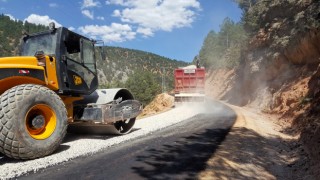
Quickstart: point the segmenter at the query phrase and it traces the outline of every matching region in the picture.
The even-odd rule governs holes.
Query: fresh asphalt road
[[[236,114],[229,107],[217,102],[209,102],[206,109],[215,108],[219,108],[219,111],[209,111],[206,113],[202,113],[175,125],[166,128],[143,137],[108,148],[101,152],[88,156],[75,159],[65,163],[47,168],[34,173],[17,178],[20,179],[99,179],[187,179],[197,179],[197,175],[206,168],[206,163],[215,152],[228,133],[236,118]],[[72,140],[75,135],[69,133],[66,138]]]

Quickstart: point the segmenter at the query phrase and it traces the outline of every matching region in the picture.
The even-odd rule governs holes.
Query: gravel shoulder
[[[280,132],[279,131],[279,127],[274,123],[275,117],[265,115],[254,112],[252,110],[229,105],[237,114],[236,122],[227,136],[224,142],[220,146],[207,163],[206,170],[199,174],[199,179],[262,179],[293,179],[292,171],[289,164],[296,160],[290,153],[290,142],[295,139]]]

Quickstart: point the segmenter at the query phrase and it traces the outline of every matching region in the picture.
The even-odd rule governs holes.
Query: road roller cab
[[[61,143],[67,131],[68,124],[72,130],[79,129],[89,129],[94,132],[119,134],[124,134],[129,133],[134,124],[135,119],[141,111],[142,107],[139,101],[134,100],[133,96],[128,90],[120,88],[116,89],[98,89],[98,84],[96,64],[96,54],[95,41],[80,35],[63,27],[55,28],[52,23],[49,30],[31,35],[25,34],[21,41],[20,52],[20,56],[16,57],[8,57],[0,58],[0,152],[10,157],[18,159],[32,159],[42,157],[52,153]]]
[[[52,89],[57,91],[61,95],[73,95],[71,96],[86,94],[91,94],[98,86],[98,82],[96,68],[96,61],[95,56],[94,41],[73,32],[64,27],[56,28],[52,27],[50,30],[31,35],[25,35],[22,39],[20,51],[20,56],[34,56],[37,60],[38,65],[43,67],[48,79],[41,79]],[[20,57],[22,62],[23,58]]]

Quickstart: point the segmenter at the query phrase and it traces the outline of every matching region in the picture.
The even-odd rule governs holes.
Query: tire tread
[[[30,93],[34,93],[40,95],[45,95],[51,98],[54,104],[58,107],[60,112],[62,112],[67,118],[67,114],[65,106],[61,99],[56,93],[49,89],[45,87],[40,85],[28,84],[24,84],[12,88],[3,93],[0,97],[0,152],[12,158],[19,159],[34,159],[46,155],[51,154],[60,144],[55,145],[55,147],[49,150],[40,154],[24,144],[19,140],[20,137],[15,134],[15,130],[14,121],[15,115],[19,110],[17,104],[19,104],[23,99],[27,98]],[[60,143],[66,134],[67,125],[65,125],[62,130],[63,134],[61,134],[61,139]]]

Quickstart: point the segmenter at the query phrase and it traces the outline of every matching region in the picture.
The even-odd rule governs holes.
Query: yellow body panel
[[[36,66],[41,67],[39,66],[38,65],[38,61],[36,57],[30,56],[18,56],[16,57],[8,57],[0,58],[0,69],[3,66],[12,66],[16,67],[28,65],[26,66]]]
[[[73,122],[73,102],[76,101],[81,100],[84,98],[82,97],[78,97],[64,96],[60,96],[64,103],[66,107],[68,115],[68,122]]]
[[[2,68],[3,69],[16,69],[31,70],[31,69],[43,71],[44,75],[44,81],[31,77],[25,76],[14,76],[3,79],[0,79],[0,94],[1,94],[8,89],[9,89],[17,85],[24,84],[30,84],[28,83],[35,84],[43,85],[53,90],[57,90],[59,89],[59,85],[57,76],[56,63],[56,59],[53,57],[45,56],[45,66],[43,66],[39,65],[39,62],[36,57],[28,56],[21,56],[17,57],[10,57],[0,58],[0,72]]]
[[[59,90],[59,84],[58,82],[56,60],[54,57],[45,56],[45,59],[41,59],[46,63],[39,63],[36,57],[23,56],[21,57],[10,57],[0,58],[0,73],[2,69],[11,69],[33,70],[31,69],[38,70],[42,70],[44,74],[44,81],[33,77],[27,76],[12,76],[4,78],[5,79],[0,79],[0,95],[5,91],[15,86],[22,84],[37,84],[45,86],[52,90]],[[83,99],[83,97],[60,96],[64,103],[68,114],[68,121],[73,123],[73,102],[79,100]],[[37,140],[37,138],[43,138],[41,137],[35,136]]]
[[[54,90],[58,90],[59,88],[58,80],[57,76],[56,63],[56,59],[53,57],[51,57],[51,60],[49,56],[46,56],[46,64],[45,68],[46,66],[47,78],[47,84],[50,89]]]
[[[6,68],[4,69],[13,68],[28,69],[33,69],[44,70],[44,67],[32,65],[18,64],[0,64],[0,68]]]
[[[46,85],[46,83],[38,79],[30,77],[16,76],[12,76],[14,77],[11,77],[3,79],[0,80],[0,95],[6,91],[7,90],[15,86],[23,84],[33,84]]]

